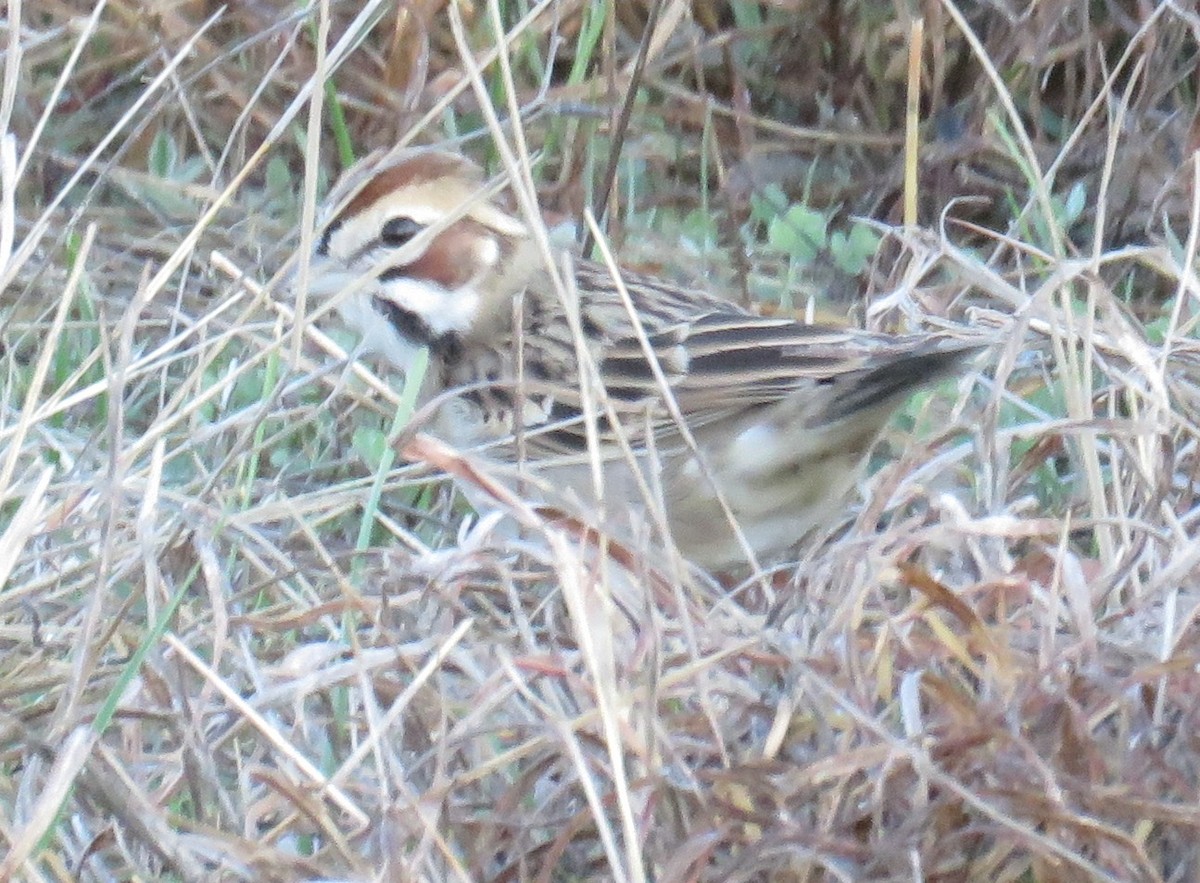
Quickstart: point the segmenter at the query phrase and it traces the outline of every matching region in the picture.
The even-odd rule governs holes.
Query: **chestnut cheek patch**
[[[431,282],[449,291],[460,288],[479,278],[482,272],[492,269],[499,257],[499,249],[489,231],[481,225],[470,221],[462,221],[453,225],[436,237],[423,254],[405,267],[405,273],[409,278]]]

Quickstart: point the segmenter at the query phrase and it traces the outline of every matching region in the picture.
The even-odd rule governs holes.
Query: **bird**
[[[371,153],[344,173],[321,206],[310,259],[307,296],[326,303],[360,339],[357,354],[374,354],[409,378],[422,352],[428,354],[416,401],[434,410],[426,431],[457,448],[472,449],[498,465],[516,462],[544,495],[567,497],[585,514],[603,500],[605,511],[636,521],[661,512],[675,548],[691,563],[718,573],[784,555],[818,526],[838,517],[868,453],[892,415],[916,390],[962,371],[983,346],[978,341],[933,333],[894,335],[761,315],[709,291],[622,269],[618,279],[606,266],[572,255],[565,298],[525,217],[510,207],[479,166],[456,149],[417,147]]]

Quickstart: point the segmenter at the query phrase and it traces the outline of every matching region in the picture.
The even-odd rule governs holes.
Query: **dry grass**
[[[514,107],[534,161],[515,154],[550,220],[579,219],[597,197],[652,0],[614,4],[457,2],[472,55],[459,52],[446,0],[294,8],[291,4],[9,2],[1,124],[0,267],[0,879],[363,880],[1186,880],[1200,873],[1197,614],[1200,609],[1198,458],[1196,62],[1200,22],[1186,4],[1108,4],[925,4],[920,156],[903,152],[911,22],[890,3],[791,3],[662,2],[611,195],[607,237],[627,261],[752,298],[777,298],[884,327],[955,323],[993,329],[999,342],[983,372],[913,402],[879,448],[859,499],[793,562],[731,587],[636,549],[602,556],[498,486],[499,515],[468,520],[440,471],[486,484],[456,453],[426,442],[393,451],[411,409],[400,381],[345,364],[336,327],[272,283],[348,150],[455,138],[498,171]],[[887,236],[873,263],[848,267],[832,242],[854,215],[899,222],[906,169],[919,227]],[[826,213],[830,237],[814,249],[781,249],[768,230],[792,204]],[[495,11],[510,39],[496,64]]]

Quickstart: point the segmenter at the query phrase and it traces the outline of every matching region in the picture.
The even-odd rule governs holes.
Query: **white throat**
[[[448,333],[464,333],[469,330],[480,309],[481,295],[472,283],[450,291],[437,285],[408,278],[390,280],[383,285],[379,297],[392,301],[404,309],[420,316],[431,331],[438,336]]]
[[[392,324],[372,303],[372,296],[367,292],[358,292],[342,299],[338,306],[338,311],[346,325],[360,336],[358,348],[361,352],[380,355],[407,376],[416,358],[424,347],[423,343],[413,341],[400,334]]]

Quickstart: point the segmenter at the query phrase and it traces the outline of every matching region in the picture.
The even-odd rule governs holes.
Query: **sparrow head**
[[[434,150],[413,150],[394,154],[372,154],[347,171],[328,196],[313,255],[310,288],[317,296],[335,298],[343,319],[362,335],[364,348],[380,352],[403,369],[421,346],[437,347],[488,331],[483,325],[495,318],[511,319],[511,297],[524,286],[537,263],[526,226],[487,197],[483,170],[460,155]]]

